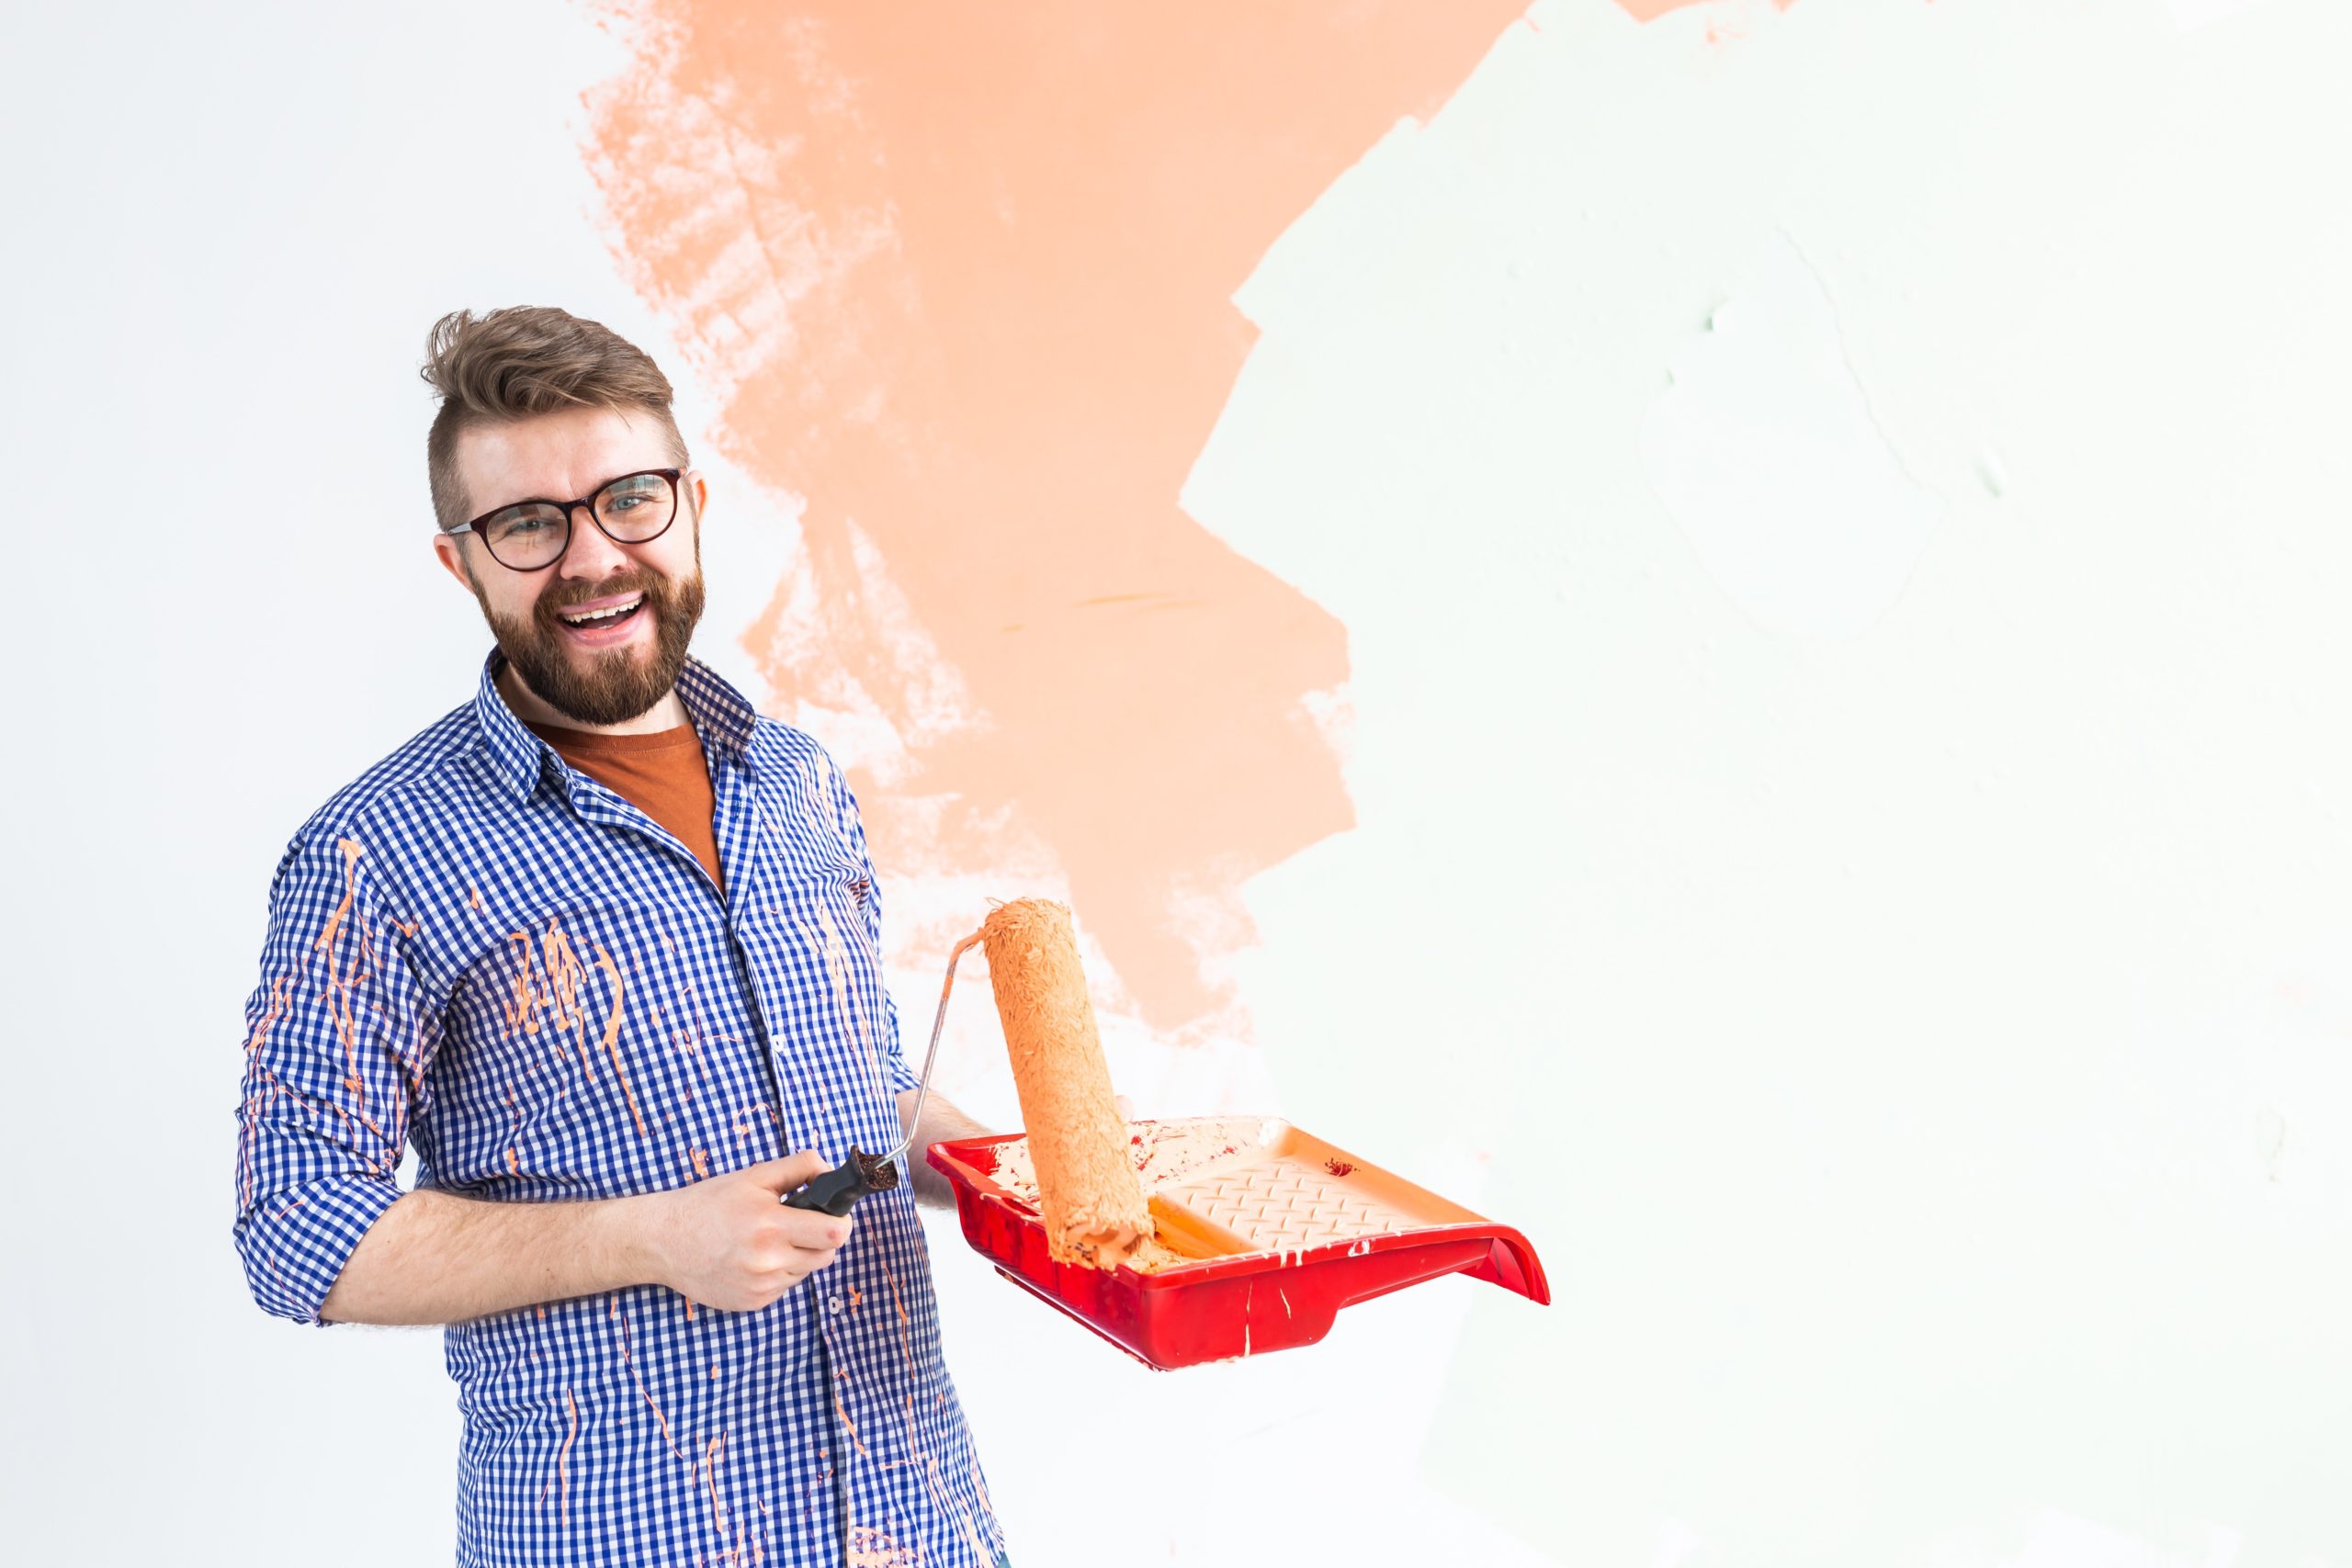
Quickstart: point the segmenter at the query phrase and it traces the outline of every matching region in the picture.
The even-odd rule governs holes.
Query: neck
[[[689,718],[674,687],[650,709],[629,720],[612,725],[588,725],[554,708],[529,688],[511,661],[502,664],[494,682],[512,712],[522,721],[604,735],[628,735],[655,733],[689,724]]]

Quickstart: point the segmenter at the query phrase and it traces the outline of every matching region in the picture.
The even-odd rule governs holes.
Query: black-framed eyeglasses
[[[675,519],[682,468],[667,468],[632,472],[609,480],[587,497],[569,502],[529,500],[509,504],[447,531],[452,535],[473,532],[499,564],[518,571],[542,570],[560,559],[571,543],[573,510],[585,507],[597,526],[617,544],[643,544],[661,536]]]

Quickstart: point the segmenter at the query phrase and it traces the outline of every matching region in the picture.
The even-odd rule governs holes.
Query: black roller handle
[[[896,1187],[900,1178],[891,1159],[868,1156],[854,1148],[842,1166],[820,1174],[782,1200],[786,1206],[820,1211],[837,1217],[848,1215],[860,1197]]]

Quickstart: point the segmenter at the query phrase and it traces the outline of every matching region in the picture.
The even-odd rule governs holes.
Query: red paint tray
[[[1152,1367],[1169,1369],[1315,1343],[1329,1332],[1340,1308],[1442,1275],[1463,1271],[1546,1304],[1551,1297],[1541,1265],[1526,1238],[1276,1119],[1224,1117],[1131,1123],[1132,1151],[1158,1226],[1159,1239],[1143,1257],[1108,1272],[1050,1258],[1021,1134],[933,1144],[927,1158],[954,1183],[964,1235],[1003,1274]]]

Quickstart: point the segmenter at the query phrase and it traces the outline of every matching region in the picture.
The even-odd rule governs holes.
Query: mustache
[[[630,573],[570,592],[550,588],[534,604],[534,618],[542,621],[553,621],[562,610],[584,604],[641,591],[650,607],[662,609],[673,597],[664,580],[648,573]]]

